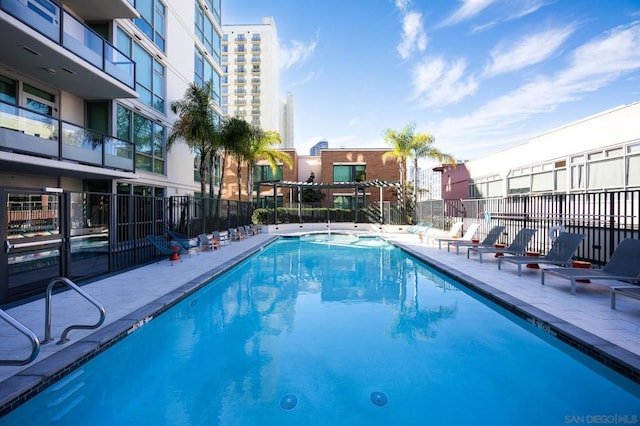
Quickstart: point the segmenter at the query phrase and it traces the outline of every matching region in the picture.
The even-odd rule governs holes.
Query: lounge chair
[[[601,269],[565,268],[546,268],[542,270],[541,279],[541,284],[545,285],[545,274],[552,274],[571,281],[571,294],[576,294],[576,280],[613,280],[635,282],[640,282],[640,240],[636,239],[624,239],[619,244],[614,251],[608,263]]]
[[[228,232],[224,232],[214,231],[212,233],[212,238],[213,240],[217,240],[221,246],[229,244],[230,242],[228,235]]]
[[[471,242],[472,239],[477,231],[479,227],[479,223],[472,223],[465,232],[463,236],[459,238],[437,238],[438,243],[438,247],[440,250],[444,242],[448,243],[454,241],[466,241]]]
[[[184,249],[179,245],[175,245],[170,242],[163,237],[159,236],[152,235],[148,235],[147,238],[152,244],[161,254],[169,256],[169,260],[171,261],[171,265],[173,265],[173,261],[182,261],[179,255]]]
[[[483,241],[476,243],[469,241],[452,240],[448,242],[447,251],[449,251],[451,246],[456,246],[456,255],[458,255],[460,247],[494,247],[494,245],[498,240],[500,236],[504,231],[505,227],[503,226],[494,226],[489,232]]]
[[[454,223],[449,230],[444,230],[433,229],[429,226],[427,229],[418,231],[417,233],[419,237],[422,243],[424,236],[428,239],[443,238],[448,238],[452,239],[453,237],[458,235],[463,226],[463,222],[459,221]]]
[[[191,255],[191,251],[195,250],[198,255],[199,253],[199,249],[200,241],[196,238],[191,238],[187,236],[173,231],[169,231],[168,233],[182,248],[186,250],[190,257]]]
[[[212,250],[219,248],[219,240],[213,239],[215,238],[211,238],[206,234],[202,233],[197,236],[199,240],[199,246],[204,248],[208,248]]]
[[[425,224],[425,223],[421,221],[416,224],[408,228],[407,228],[406,232],[415,234],[416,233],[423,230],[431,228],[434,225],[430,224]]]
[[[616,295],[620,295],[640,300],[640,286],[635,285],[633,286],[612,286],[610,289],[610,305],[611,309],[616,309]]]
[[[543,256],[503,256],[498,258],[498,269],[501,269],[501,262],[516,263],[518,270],[518,276],[520,276],[522,265],[531,264],[550,264],[562,266],[567,266],[571,265],[573,255],[576,251],[584,238],[584,234],[579,234],[563,232],[556,238],[547,254]]]
[[[483,260],[483,254],[488,253],[508,254],[517,255],[524,255],[528,245],[533,236],[537,231],[536,229],[526,228],[522,228],[516,235],[511,244],[505,248],[489,247],[469,247],[467,250],[467,259],[472,251],[478,253],[480,264]]]
[[[229,237],[231,241],[238,241],[244,239],[244,234],[239,229],[235,228],[229,228],[228,233]]]

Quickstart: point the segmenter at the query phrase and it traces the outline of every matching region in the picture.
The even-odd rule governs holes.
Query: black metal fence
[[[166,236],[168,231],[174,231],[192,237],[202,233],[209,233],[251,223],[253,208],[252,203],[227,200],[221,200],[188,196],[158,197],[127,195],[114,195],[114,199],[117,210],[115,222],[108,228],[117,230],[110,238],[111,253],[110,270],[117,271],[148,262],[157,256],[157,252],[146,238],[149,234]]]
[[[551,245],[548,236],[550,228],[561,225],[569,232],[585,234],[585,238],[576,255],[576,260],[585,260],[597,265],[605,265],[614,250],[622,239],[628,238],[639,239],[640,218],[640,190],[630,191],[566,194],[517,196],[502,198],[458,200],[435,200],[418,202],[416,214],[417,219],[443,229],[448,228],[455,220],[463,220],[466,226],[473,222],[481,223],[479,234],[482,239],[492,226],[501,225],[507,227],[501,241],[507,244],[518,230],[525,227],[538,229],[530,246],[531,249],[545,253]]]

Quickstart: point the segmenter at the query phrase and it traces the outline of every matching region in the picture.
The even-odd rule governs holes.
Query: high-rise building
[[[166,139],[175,118],[170,108],[172,102],[183,98],[189,83],[213,81],[215,110],[221,115],[220,99],[221,0],[156,0],[138,1],[138,10],[132,0],[100,0],[66,1],[36,0],[0,2],[0,37],[13,42],[0,44],[0,186],[18,186],[26,188],[60,188],[73,191],[89,190],[97,192],[164,195],[191,194],[198,191],[199,185],[194,179],[194,169],[183,165],[194,164],[192,151],[185,144],[177,144],[169,152],[166,147]]]
[[[281,147],[285,149],[290,149],[294,148],[295,141],[294,138],[294,102],[293,95],[289,92],[287,92],[286,97],[282,99],[280,115],[280,125]]]
[[[279,110],[279,47],[276,27],[274,19],[270,17],[264,17],[261,24],[223,25],[222,56],[222,66],[224,74],[222,81],[222,96],[221,103],[224,115],[231,117],[238,117],[265,130],[280,131]]]
[[[314,146],[311,147],[310,151],[310,155],[313,156],[319,156],[320,154],[320,150],[324,149],[328,149],[328,141],[324,140],[317,142]]]

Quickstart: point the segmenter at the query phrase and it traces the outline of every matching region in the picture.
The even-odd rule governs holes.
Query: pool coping
[[[455,269],[409,246],[399,242],[389,241],[389,242],[426,263],[438,271],[458,281],[481,296],[523,319],[562,342],[576,349],[594,360],[626,377],[635,383],[640,384],[640,356],[607,340],[542,310],[507,293]]]
[[[0,419],[56,382],[62,379],[80,366],[126,337],[155,317],[161,314],[208,284],[211,280],[224,273],[279,239],[278,235],[274,236],[240,254],[222,263],[164,295],[101,328],[59,351],[39,361],[1,382],[2,386],[2,391],[0,395]]]
[[[177,288],[88,335],[67,347],[39,361],[1,382],[2,390],[0,397],[0,418],[7,414],[54,383],[62,379],[80,366],[132,333],[155,317],[161,314],[208,284],[208,282],[277,241],[282,236],[274,236],[207,271]],[[455,279],[479,295],[532,324],[549,335],[587,355],[596,361],[628,378],[636,383],[640,383],[640,356],[525,302],[449,266],[403,243],[386,238],[377,234],[376,236],[401,249],[427,264],[439,272]]]

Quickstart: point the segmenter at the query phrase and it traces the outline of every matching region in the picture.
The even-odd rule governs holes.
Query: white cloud
[[[466,63],[465,59],[457,59],[450,63],[439,57],[426,57],[413,68],[413,83],[414,91],[413,98],[418,100],[420,107],[441,106],[455,103],[468,96],[476,92],[478,86],[476,80],[471,76],[465,77]]]
[[[573,25],[562,28],[558,28],[539,33],[526,36],[509,44],[501,44],[490,52],[491,57],[491,61],[485,69],[484,76],[493,76],[518,70],[534,64],[542,62],[554,54],[573,32],[575,28]]]
[[[581,46],[573,52],[568,67],[552,76],[543,76],[483,105],[472,113],[465,116],[444,120],[434,132],[440,140],[446,140],[454,144],[473,142],[473,149],[500,144],[499,138],[515,138],[513,127],[536,114],[553,111],[561,104],[580,99],[581,94],[597,90],[606,86],[624,74],[634,71],[640,70],[640,22],[635,22],[630,25],[616,28],[608,33]]]
[[[485,9],[489,6],[498,0],[462,0],[462,4],[453,14],[446,18],[442,25],[451,25],[468,20],[474,17]]]
[[[306,44],[296,40],[290,40],[288,45],[280,45],[280,65],[281,69],[288,69],[296,64],[305,62],[311,58],[315,52],[317,46],[318,34],[316,34],[315,39]]]
[[[397,1],[396,4],[400,3],[404,3],[400,9],[402,13],[402,39],[397,49],[402,59],[407,59],[414,50],[421,52],[426,49],[428,39],[422,21],[422,14],[418,12],[406,10],[406,2]]]

